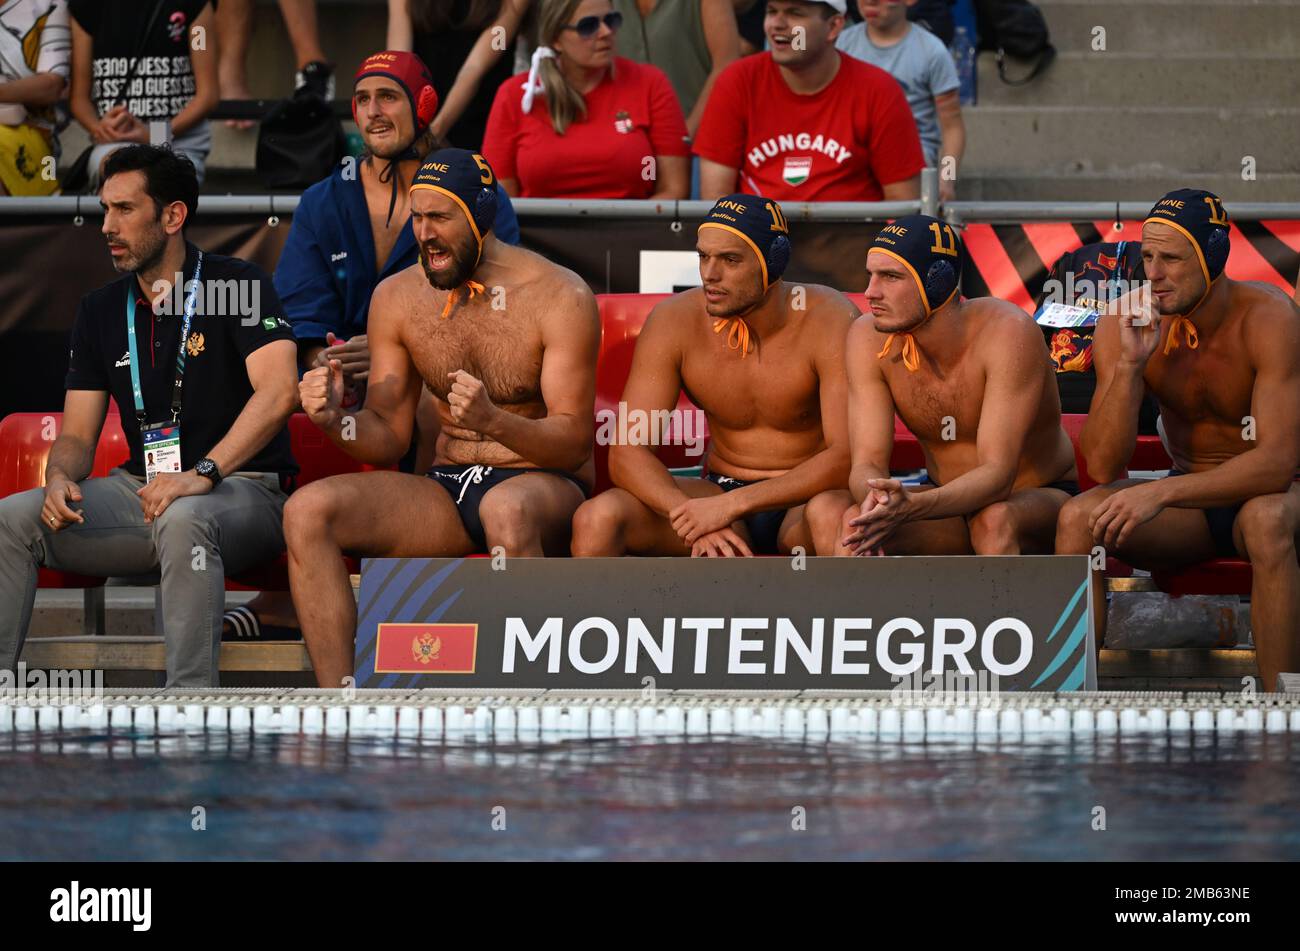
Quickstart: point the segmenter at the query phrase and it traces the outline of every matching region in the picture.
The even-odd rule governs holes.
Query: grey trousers
[[[0,499],[0,668],[15,669],[30,625],[40,566],[91,576],[130,576],[159,572],[166,653],[167,686],[216,686],[219,681],[218,666],[226,573],[238,573],[270,560],[285,549],[281,519],[286,498],[275,474],[235,474],[206,495],[177,498],[155,521],[146,524],[136,491],[146,483],[119,467],[103,478],[86,479],[78,484],[84,500],[71,506],[82,511],[85,521],[54,532],[40,519],[45,490],[37,488]]]

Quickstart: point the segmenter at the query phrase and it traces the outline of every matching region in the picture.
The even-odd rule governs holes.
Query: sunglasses
[[[623,20],[623,14],[617,11],[613,11],[601,17],[594,15],[583,17],[575,24],[563,26],[563,30],[575,30],[580,38],[587,39],[593,37],[598,31],[602,22],[611,32],[615,32],[621,27]]]

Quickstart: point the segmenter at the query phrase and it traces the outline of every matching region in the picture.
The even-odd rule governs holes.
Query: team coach
[[[120,278],[82,298],[73,332],[62,429],[48,456],[45,487],[0,499],[0,666],[15,669],[30,622],[39,566],[95,576],[160,573],[168,687],[217,685],[225,573],[239,573],[283,551],[282,515],[286,489],[296,470],[285,425],[297,399],[296,345],[269,278],[251,263],[204,252],[185,240],[184,230],[197,205],[198,185],[193,165],[168,149],[134,145],[113,154],[106,163],[101,196],[108,249]],[[117,402],[131,457],[105,478],[88,478],[111,396]]]

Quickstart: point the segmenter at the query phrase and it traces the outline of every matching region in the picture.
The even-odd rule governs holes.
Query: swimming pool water
[[[659,741],[640,739],[573,740],[551,744],[479,745],[408,740],[212,734],[137,737],[73,732],[0,736],[0,859],[115,860],[701,859],[1286,860],[1300,859],[1300,738],[1290,735],[1092,737],[998,745],[998,741],[805,743],[753,738]],[[198,806],[207,828],[193,829]]]

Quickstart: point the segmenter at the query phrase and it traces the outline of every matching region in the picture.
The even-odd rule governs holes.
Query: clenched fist
[[[491,401],[482,382],[462,369],[447,374],[452,383],[447,400],[452,420],[457,426],[485,434],[500,411]]]
[[[330,359],[327,365],[314,368],[303,375],[299,385],[301,402],[304,411],[318,428],[327,430],[338,424],[342,416],[342,405],[344,389],[343,373],[340,362],[336,359]]]

